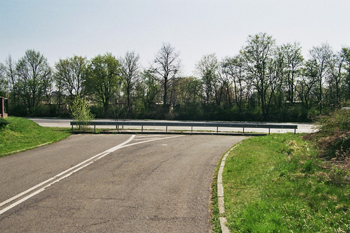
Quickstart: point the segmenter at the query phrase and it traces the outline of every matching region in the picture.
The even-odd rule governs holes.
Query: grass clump
[[[51,143],[65,138],[70,135],[69,129],[58,129],[46,128],[42,127],[30,120],[24,118],[12,117],[6,118],[8,125],[0,130],[0,157],[10,154],[34,148],[42,144]]]
[[[228,226],[232,232],[350,232],[350,188],[348,172],[338,167],[320,160],[317,156],[319,152],[311,143],[303,140],[302,135],[294,134],[276,134],[264,137],[256,137],[245,140],[231,152],[226,161],[223,177],[225,197],[225,207]]]

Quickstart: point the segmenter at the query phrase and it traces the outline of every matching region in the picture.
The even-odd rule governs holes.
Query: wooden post
[[[5,118],[5,114],[4,103],[4,99],[5,101],[4,97],[0,97],[0,115],[1,113],[0,117]]]

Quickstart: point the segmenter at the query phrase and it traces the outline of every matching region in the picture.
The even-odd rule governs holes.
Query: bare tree
[[[87,60],[86,58],[78,56],[74,56],[74,57],[66,59],[60,59],[55,65],[56,70],[55,75],[55,79],[57,84],[62,84],[62,90],[68,94],[71,102],[76,98],[74,97],[81,95],[83,90],[83,83],[86,78]]]
[[[215,96],[216,88],[217,83],[218,79],[219,63],[216,54],[210,54],[208,55],[204,55],[200,61],[196,64],[196,70],[202,82],[204,94],[204,99],[207,104],[213,101]]]
[[[12,58],[11,56],[8,56],[6,60],[5,67],[5,74],[8,84],[8,91],[10,92],[10,96],[12,96],[11,100],[13,105],[17,105],[16,104],[18,101],[18,97],[16,99],[16,95],[17,97],[18,95],[18,91],[15,84],[16,84],[18,80],[16,70],[16,63]]]
[[[309,109],[310,109],[311,105],[311,104],[313,93],[312,93],[318,80],[318,69],[317,64],[315,60],[310,59],[305,62],[303,69],[302,67],[302,74],[301,79],[297,81],[296,90],[297,95],[302,102],[304,108]]]
[[[46,95],[50,88],[51,82],[51,69],[48,64],[46,58],[38,52],[31,50],[27,50],[23,58],[19,60],[16,66],[16,70],[18,77],[18,81],[15,86],[18,87],[19,94],[26,105],[27,105],[29,112],[31,112],[32,108],[37,106],[41,101],[44,95]]]
[[[348,100],[350,99],[350,47],[343,47],[341,51],[341,55],[344,60],[345,80],[345,99]]]
[[[7,91],[7,82],[8,84],[6,77],[6,69],[5,64],[4,66],[1,62],[0,65],[0,95],[6,96],[5,95],[5,94]]]
[[[233,96],[235,104],[237,105],[240,111],[243,103],[243,98],[245,86],[244,87],[245,77],[244,62],[242,57],[238,54],[237,56],[225,58],[222,63],[223,71],[225,73],[230,76],[231,81],[232,79],[233,85],[233,92],[234,96]]]
[[[341,53],[341,52],[338,53],[333,55],[331,59],[329,61],[330,70],[330,74],[327,79],[329,92],[329,99],[330,103],[334,104],[334,105],[339,107],[341,100],[341,95],[340,91],[341,85],[343,78],[343,74],[344,58]]]
[[[317,47],[313,47],[309,52],[312,60],[314,60],[317,67],[318,72],[317,73],[318,93],[317,95],[320,112],[322,110],[323,104],[323,83],[326,79],[330,72],[330,61],[333,55],[333,52],[331,48],[328,44],[321,44],[323,45]]]
[[[131,107],[131,94],[136,84],[139,79],[139,55],[134,52],[127,52],[124,58],[120,58],[121,68],[121,74],[123,81],[127,97],[127,105],[129,111]]]
[[[180,67],[179,53],[175,52],[175,49],[169,44],[163,44],[163,45],[157,54],[155,59],[154,62],[155,67],[154,68],[155,72],[157,75],[163,88],[163,107],[168,107],[169,100],[168,99],[168,91],[173,79],[175,79],[177,74],[178,74]]]
[[[254,85],[257,91],[259,98],[261,106],[262,114],[263,119],[267,117],[268,112],[267,95],[269,94],[268,90],[270,89],[269,82],[269,78],[268,71],[269,65],[272,61],[272,57],[275,44],[275,40],[270,36],[265,33],[260,33],[253,36],[248,37],[247,45],[241,51],[241,55],[243,58],[246,65],[247,77]]]
[[[299,43],[294,43],[292,44],[289,43],[285,44],[280,47],[281,51],[283,54],[286,65],[286,74],[287,94],[288,92],[287,98],[289,102],[289,103],[293,104],[294,103],[295,91],[296,80],[299,74],[303,64],[303,57],[301,53],[301,47]]]

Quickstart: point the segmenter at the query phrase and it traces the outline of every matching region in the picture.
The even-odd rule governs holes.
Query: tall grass
[[[12,117],[5,118],[9,124],[5,128],[0,130],[0,157],[20,151],[23,151],[29,149],[34,148],[42,144],[51,143],[69,137],[70,133],[68,129],[57,129],[47,128],[41,127],[32,121],[24,118]]]
[[[347,172],[318,159],[317,155],[318,151],[309,143],[302,139],[302,135],[286,134],[277,134],[264,137],[249,138],[233,150],[227,159],[223,175],[226,215],[228,222],[228,226],[232,232],[350,232],[350,191],[349,176]]]

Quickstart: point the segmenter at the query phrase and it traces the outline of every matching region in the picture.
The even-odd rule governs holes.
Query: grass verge
[[[32,121],[24,118],[13,117],[9,117],[5,119],[9,122],[5,129],[0,129],[0,157],[22,151],[35,148],[43,144],[47,144],[55,142],[64,139],[70,135],[70,129],[54,128],[45,128],[38,125]]]
[[[226,216],[231,232],[350,232],[350,188],[348,172],[318,159],[317,155],[318,151],[308,142],[302,139],[302,134],[273,134],[265,137],[256,137],[245,140],[233,150],[227,158],[223,176]]]

